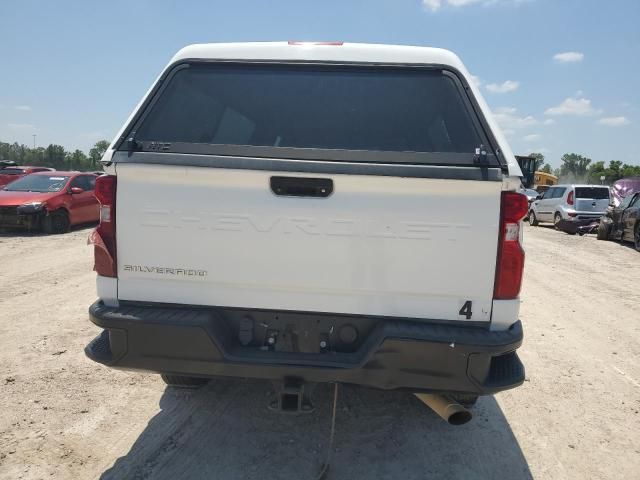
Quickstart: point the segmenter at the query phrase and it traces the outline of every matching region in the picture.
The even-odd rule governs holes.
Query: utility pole
[[[33,148],[35,151],[36,145],[36,134],[32,134],[33,138]]]

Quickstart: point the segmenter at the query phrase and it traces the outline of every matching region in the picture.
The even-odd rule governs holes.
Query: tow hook
[[[269,406],[271,410],[283,413],[310,413],[314,411],[314,407],[311,401],[310,395],[314,387],[306,383],[301,379],[288,377],[280,381],[273,381],[275,397],[271,402]]]

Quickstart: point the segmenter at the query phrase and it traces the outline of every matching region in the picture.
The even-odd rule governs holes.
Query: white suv
[[[558,227],[562,220],[574,223],[590,222],[599,218],[605,213],[610,201],[610,192],[608,186],[590,185],[556,185],[547,190],[532,203],[529,213],[529,221],[532,226],[537,226],[539,222],[552,222]]]

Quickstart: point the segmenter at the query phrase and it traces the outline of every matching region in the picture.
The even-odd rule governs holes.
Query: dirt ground
[[[99,331],[87,320],[87,307],[95,298],[92,250],[86,246],[87,228],[59,236],[0,234],[0,479],[184,479],[314,479],[324,458],[329,434],[331,392],[328,387],[318,387],[315,413],[299,416],[277,415],[267,410],[268,383],[254,380],[219,380],[198,391],[168,390],[156,375],[109,370],[86,359],[82,349]],[[542,227],[526,227],[527,262],[521,312],[526,334],[521,356],[528,371],[524,387],[479,400],[472,423],[459,427],[448,426],[410,394],[377,391],[347,386],[340,386],[334,456],[329,479],[393,478],[582,479],[640,478],[640,254],[626,246],[589,237],[570,236]]]

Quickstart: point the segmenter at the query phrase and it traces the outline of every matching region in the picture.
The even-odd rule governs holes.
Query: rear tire
[[[600,240],[609,240],[610,228],[610,226],[601,221],[598,227],[597,232],[597,239]]]
[[[161,374],[161,378],[168,386],[180,388],[187,388],[196,389],[201,387],[205,385],[210,381],[206,378],[184,376],[164,374]]]
[[[556,212],[554,216],[554,228],[557,230],[559,230],[559,224],[562,219],[560,213]]]
[[[57,210],[52,212],[51,212],[44,218],[43,223],[43,229],[45,233],[50,234],[60,234],[68,232],[70,227],[70,222],[68,214],[65,210]]]
[[[529,218],[528,218],[530,226],[538,226],[539,224],[539,222],[534,212],[532,211],[529,212]]]

